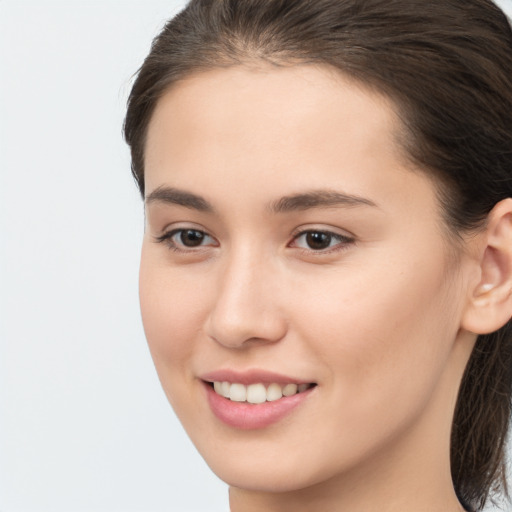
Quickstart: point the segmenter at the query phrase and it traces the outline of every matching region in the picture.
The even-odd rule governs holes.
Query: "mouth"
[[[262,383],[254,383],[247,385],[238,382],[220,381],[205,381],[205,383],[213,389],[216,394],[231,401],[256,405],[268,402],[274,402],[286,397],[290,397],[297,394],[304,393],[317,385],[314,383],[303,383],[299,384],[291,382],[282,384],[280,383],[272,383],[268,384]]]
[[[253,368],[241,372],[230,369],[219,369],[206,374],[202,374],[199,378],[202,383],[209,406],[215,417],[228,426],[244,430],[259,429],[268,427],[279,422],[298,408],[302,409],[313,397],[318,386],[316,382],[311,382],[271,371]]]

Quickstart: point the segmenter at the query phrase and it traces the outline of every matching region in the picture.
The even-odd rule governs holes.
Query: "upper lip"
[[[230,369],[219,369],[200,375],[199,378],[204,381],[209,382],[223,382],[238,383],[248,385],[257,383],[270,384],[274,383],[279,384],[286,384],[293,383],[298,385],[301,384],[309,384],[313,382],[311,381],[297,378],[269,371],[258,369],[252,369],[244,371],[237,371]]]

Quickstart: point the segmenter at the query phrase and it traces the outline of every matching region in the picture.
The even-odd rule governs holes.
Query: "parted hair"
[[[416,167],[434,178],[449,232],[455,238],[484,226],[488,214],[498,201],[512,196],[512,30],[507,16],[490,0],[272,0],[191,0],[183,10],[168,22],[153,42],[150,52],[139,70],[130,94],[123,132],[131,151],[133,175],[144,197],[144,151],[148,125],[158,100],[171,86],[195,73],[210,69],[264,62],[272,66],[315,64],[329,66],[390,98],[397,108],[405,135],[401,141],[405,154]],[[451,438],[451,471],[456,492],[463,505],[474,510],[482,510],[488,500],[497,495],[507,496],[506,471],[506,445],[511,413],[512,377],[512,325],[510,321],[495,333],[479,336],[463,377],[454,414]]]

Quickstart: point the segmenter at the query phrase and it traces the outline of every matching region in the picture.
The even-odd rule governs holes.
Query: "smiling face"
[[[174,409],[205,460],[220,477],[236,487],[267,491],[292,491],[337,478],[355,481],[362,470],[369,481],[378,472],[382,481],[401,471],[409,477],[418,469],[422,474],[441,457],[446,478],[450,425],[458,384],[472,344],[459,329],[466,287],[465,256],[456,257],[446,234],[432,181],[406,163],[395,141],[399,126],[390,102],[326,69],[300,66],[255,70],[242,67],[204,72],[175,85],[159,102],[149,127],[146,151],[146,229],[141,260],[140,295],[145,332],[161,383]],[[258,405],[243,402],[248,388],[251,402],[269,401]],[[278,400],[280,393],[294,393],[296,384],[301,392]],[[229,392],[234,400],[220,396]]]

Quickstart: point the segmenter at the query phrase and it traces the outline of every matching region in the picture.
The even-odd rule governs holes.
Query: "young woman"
[[[140,274],[140,298],[146,336],[163,388],[190,437],[214,472],[230,485],[231,512],[271,511],[430,512],[480,511],[493,493],[506,491],[504,458],[512,389],[512,147],[512,30],[504,14],[489,0],[194,0],[161,31],[141,68],[130,95],[124,132],[132,153],[132,169],[145,201],[146,223]]]

